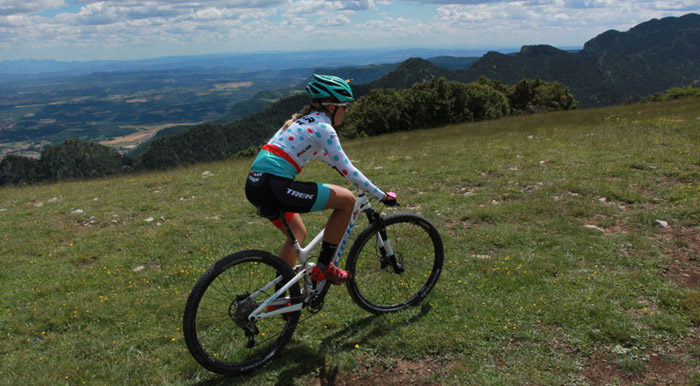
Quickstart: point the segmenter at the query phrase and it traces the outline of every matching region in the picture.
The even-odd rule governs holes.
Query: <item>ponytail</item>
[[[286,121],[282,128],[283,130],[288,128],[293,122],[300,118],[309,114],[314,111],[320,111],[330,115],[330,112],[320,103],[336,101],[331,98],[324,98],[322,99],[313,99],[311,104],[304,107],[303,109],[292,115],[290,119]]]
[[[293,122],[300,118],[309,114],[313,111],[316,111],[318,108],[318,106],[317,106],[313,104],[305,106],[303,109],[292,115],[290,119],[286,121],[282,128],[283,130],[288,128]]]

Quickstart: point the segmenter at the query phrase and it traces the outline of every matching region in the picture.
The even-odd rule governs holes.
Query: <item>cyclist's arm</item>
[[[360,171],[354,166],[341,147],[338,137],[334,129],[329,125],[324,125],[323,135],[319,139],[322,146],[325,152],[325,159],[331,166],[335,168],[349,181],[355,186],[370,194],[377,199],[381,200],[385,198],[385,193],[375,185]]]

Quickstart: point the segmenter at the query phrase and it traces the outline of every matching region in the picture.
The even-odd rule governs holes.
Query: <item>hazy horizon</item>
[[[441,49],[482,50],[545,44],[557,47],[577,47],[607,30],[625,31],[650,19],[677,16],[700,11],[700,0],[667,0],[663,1],[637,0],[465,0],[211,0],[207,1],[155,0],[144,2],[133,0],[4,0],[0,2],[0,60],[35,59],[50,59],[62,61],[131,60],[188,55],[282,51],[291,52],[314,50],[349,49],[404,49],[408,47],[431,47]]]

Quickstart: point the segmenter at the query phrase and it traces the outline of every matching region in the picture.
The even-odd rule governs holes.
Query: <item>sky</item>
[[[0,0],[0,60],[27,59],[52,59],[66,61],[141,59],[165,56],[226,53],[373,48],[516,49],[523,45],[548,44],[557,47],[581,47],[585,42],[610,29],[625,31],[646,20],[700,12],[700,0],[527,0],[465,1],[441,0],[172,0]]]

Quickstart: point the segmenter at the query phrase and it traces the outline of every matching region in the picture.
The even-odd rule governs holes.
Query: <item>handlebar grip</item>
[[[384,203],[384,204],[391,207],[394,206],[398,205],[397,196],[398,195],[394,192],[387,192],[385,198],[380,201]]]

